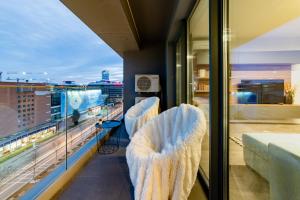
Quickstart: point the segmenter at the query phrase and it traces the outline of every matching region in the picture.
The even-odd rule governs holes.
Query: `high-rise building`
[[[102,73],[102,80],[107,81],[109,81],[109,71],[107,70],[103,70]]]

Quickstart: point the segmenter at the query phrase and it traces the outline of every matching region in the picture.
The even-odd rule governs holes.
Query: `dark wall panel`
[[[170,108],[176,105],[176,44],[174,43],[168,43],[168,46],[166,50],[167,59],[166,60],[166,75],[167,73],[166,80],[166,91],[167,97],[166,95],[167,108]]]
[[[161,92],[159,95],[161,99],[161,106],[164,110],[166,106],[163,94],[166,90],[165,85],[165,46],[162,44],[149,44],[144,46],[140,51],[133,51],[125,52],[123,57],[124,59],[124,110],[125,112],[134,104],[136,96],[144,96],[144,94],[139,94],[135,92],[135,74],[158,74],[160,77],[160,84],[162,88]]]

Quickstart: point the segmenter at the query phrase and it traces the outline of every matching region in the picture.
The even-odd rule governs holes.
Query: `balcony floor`
[[[128,200],[134,199],[134,191],[129,176],[128,166],[127,166],[125,154],[126,147],[129,141],[127,134],[125,130],[124,123],[122,126],[115,131],[120,131],[121,137],[121,143],[120,147],[118,151],[112,154],[104,155],[96,153],[93,157],[81,171],[77,175],[60,195],[56,199],[62,200],[66,200],[73,199],[71,200],[94,199],[117,200],[123,199]]]
[[[128,167],[126,161],[126,155],[125,157],[126,147],[129,142],[128,136],[125,129],[124,122],[122,126],[117,129],[115,133],[119,132],[121,136],[121,144],[119,150],[113,154],[105,155],[95,153],[92,159],[81,170],[59,195],[53,199],[64,200],[82,200],[86,199],[113,200],[134,200],[134,189],[132,185],[130,180]],[[197,179],[195,184],[188,199],[189,200],[194,200],[198,199],[205,200],[207,199]]]

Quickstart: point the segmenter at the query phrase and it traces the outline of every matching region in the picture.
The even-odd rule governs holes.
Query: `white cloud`
[[[108,68],[112,71],[110,76],[115,79],[123,79],[123,68],[122,59],[94,33],[58,0],[11,0],[0,2],[0,46],[0,71],[7,71],[48,72],[47,76],[53,81],[61,82],[69,77],[75,77],[77,81],[84,83],[94,80],[100,79],[102,69]]]

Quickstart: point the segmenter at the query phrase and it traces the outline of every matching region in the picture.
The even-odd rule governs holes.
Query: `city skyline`
[[[2,80],[5,82],[8,76],[13,79],[19,78],[28,79],[40,79],[40,81],[45,81],[59,83],[66,80],[70,80],[85,84],[101,79],[101,74],[102,70],[108,70],[110,73],[111,80],[123,81],[123,62],[121,57],[115,52],[58,0],[49,1],[27,0],[14,0],[0,2],[0,44],[2,48],[0,50],[0,72],[3,72]]]

